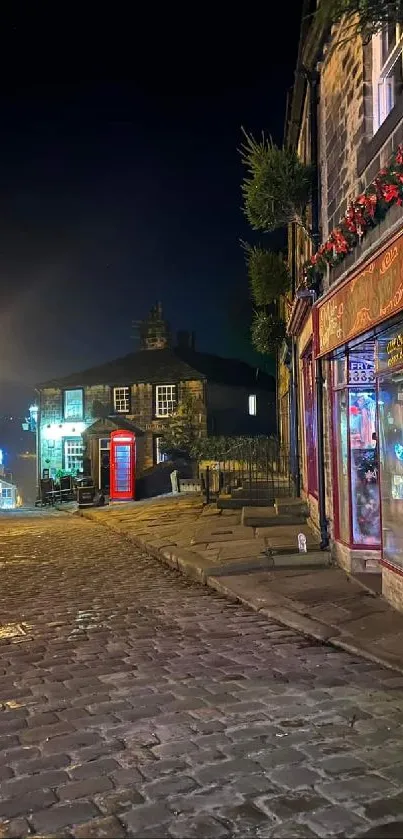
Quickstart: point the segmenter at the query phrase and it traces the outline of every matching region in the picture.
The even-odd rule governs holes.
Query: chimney
[[[195,333],[183,330],[177,332],[177,348],[184,350],[190,350],[195,351]]]
[[[140,325],[140,348],[144,350],[164,349],[170,346],[170,332],[168,323],[164,319],[163,314],[162,305],[159,301],[154,307],[152,307],[148,316]]]

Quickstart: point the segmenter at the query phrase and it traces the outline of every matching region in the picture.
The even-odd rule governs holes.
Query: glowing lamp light
[[[394,446],[394,450],[397,458],[399,461],[403,461],[403,445],[400,443],[396,443]]]
[[[0,466],[2,466],[4,462],[3,450],[1,448],[0,450]]]
[[[47,426],[42,428],[42,439],[56,441],[60,440],[64,437],[74,436],[75,437],[80,437],[87,427],[85,422],[78,422],[69,422],[48,424]]]

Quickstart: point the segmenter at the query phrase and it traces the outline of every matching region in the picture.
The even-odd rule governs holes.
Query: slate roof
[[[275,384],[273,377],[243,362],[214,355],[179,348],[158,350],[143,350],[95,367],[58,379],[53,379],[38,386],[40,390],[49,387],[69,388],[103,384],[112,386],[139,383],[151,383],[160,384],[191,380],[205,380],[224,385],[251,387],[274,392]]]

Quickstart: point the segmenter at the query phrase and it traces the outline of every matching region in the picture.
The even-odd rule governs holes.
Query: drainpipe
[[[326,514],[326,495],[325,472],[324,445],[323,398],[323,387],[324,381],[323,374],[322,359],[318,358],[315,363],[316,403],[317,449],[318,483],[318,506],[321,541],[320,545],[321,549],[326,549],[329,545],[328,524]],[[312,237],[314,254],[317,250],[319,245],[320,230],[319,217],[319,177],[318,154],[318,132],[319,74],[316,70],[310,71],[304,69],[310,92],[310,126],[311,164],[314,170],[312,190]]]
[[[299,411],[298,370],[298,353],[297,342],[294,336],[292,336],[292,355],[291,378],[292,389],[291,394],[292,401],[291,408],[292,437],[293,441],[293,450],[295,454],[294,474],[296,494],[299,498],[301,491],[300,450],[299,447]],[[294,222],[291,228],[291,247],[292,261],[291,268],[292,290],[292,298],[294,298],[296,289],[296,227]]]

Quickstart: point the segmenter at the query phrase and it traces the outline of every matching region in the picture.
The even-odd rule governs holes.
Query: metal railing
[[[220,460],[201,468],[200,473],[202,487],[207,503],[214,497],[224,495],[258,505],[272,504],[276,498],[297,497],[296,465],[295,456],[287,449],[283,447],[273,438],[246,438],[240,442],[238,441],[222,455]]]

